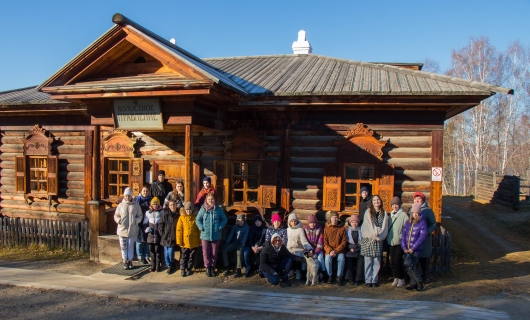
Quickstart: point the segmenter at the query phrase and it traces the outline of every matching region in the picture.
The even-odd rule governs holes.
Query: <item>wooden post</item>
[[[100,126],[94,126],[93,137],[93,141],[92,148],[93,146],[92,157],[92,200],[98,200],[100,193],[100,181],[99,179],[101,174],[100,159]]]
[[[193,138],[192,125],[190,124],[185,126],[185,182],[184,180],[185,201],[192,201],[192,190],[193,168]]]
[[[281,209],[286,212],[290,212],[290,191],[291,193],[290,186],[290,150],[291,132],[290,128],[286,128],[284,132],[283,141],[282,155],[283,163],[282,184],[281,193],[281,199],[280,203],[281,205]]]
[[[105,218],[104,205],[103,201],[92,200],[87,203],[90,209],[90,260],[95,262],[99,262],[98,238],[100,234],[101,229],[100,224]]]
[[[436,130],[432,132],[431,167],[443,167],[443,130]],[[442,219],[442,181],[431,181],[430,205],[435,214],[436,220],[439,225]]]

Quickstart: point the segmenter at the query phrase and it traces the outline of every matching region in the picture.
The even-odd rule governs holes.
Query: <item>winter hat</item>
[[[335,211],[330,211],[329,214],[330,219],[334,216],[339,217],[339,214]]]
[[[127,187],[124,191],[124,196],[128,195],[132,196],[133,194],[131,188]]]
[[[360,192],[363,193],[361,192],[365,191],[369,193],[369,191],[367,187],[366,186],[362,186],[364,187],[361,187]]]
[[[193,206],[192,202],[186,202],[184,205],[184,209],[187,210],[193,210]]]
[[[209,176],[205,176],[207,177],[204,177],[203,182],[207,181],[207,182],[211,184],[211,178]]]
[[[237,220],[243,220],[244,222],[245,218],[245,214],[238,214],[237,216]]]
[[[163,170],[158,170],[158,175],[165,175],[165,171]]]
[[[263,217],[262,219],[261,215],[257,215],[254,217],[254,221],[259,221],[263,222]]]
[[[291,213],[290,215],[289,213],[288,219],[288,223],[289,223],[293,220],[299,221],[298,220],[298,218],[296,214],[295,213]]]
[[[280,221],[280,223],[282,219],[281,218],[279,214],[277,213],[275,213],[272,217],[271,222],[274,223],[276,221]]]
[[[401,206],[402,203],[400,198],[397,196],[395,196],[395,198],[394,196],[390,202],[390,205],[398,204],[396,205]]]
[[[158,197],[153,197],[150,203],[152,205],[160,205],[160,199],[159,201]]]
[[[421,214],[421,205],[419,204],[413,204],[411,209],[411,213],[413,212],[417,212]]]
[[[354,221],[358,221],[356,222],[360,223],[360,219],[358,215],[353,214],[349,217],[349,221],[351,222]]]
[[[307,218],[307,223],[316,223],[318,222],[316,216],[311,214],[311,216],[310,214]]]
[[[417,197],[420,197],[424,203],[425,201],[426,203],[426,198],[424,194],[421,192],[415,192],[413,195],[413,199]]]
[[[281,239],[279,240],[282,240],[281,236],[277,233],[274,233],[271,237],[271,244],[274,244],[274,239],[278,237],[279,238]],[[283,245],[283,240],[282,243]]]

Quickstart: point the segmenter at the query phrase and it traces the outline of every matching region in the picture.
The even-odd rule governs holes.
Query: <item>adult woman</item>
[[[385,210],[383,208],[381,198],[377,195],[373,195],[371,204],[368,210],[365,211],[363,222],[361,229],[362,236],[361,245],[361,255],[364,256],[365,264],[365,281],[367,287],[378,287],[378,273],[380,268],[382,255],[383,255],[383,244],[388,232],[388,217]]]
[[[408,217],[401,207],[401,199],[396,196],[390,202],[392,209],[390,214],[389,229],[386,240],[389,246],[390,264],[394,280],[391,286],[401,287],[405,286],[403,263],[403,251],[401,247],[401,236],[403,227]]]
[[[164,202],[164,208],[168,207],[169,200],[173,200],[176,202],[178,211],[179,209],[183,207],[184,203],[184,182],[180,180],[177,180],[175,184],[175,188],[173,191],[169,192]]]
[[[123,201],[118,205],[115,211],[114,218],[115,222],[118,224],[117,229],[117,234],[119,237],[120,246],[124,268],[125,269],[132,269],[132,261],[134,253],[134,244],[137,239],[138,229],[138,225],[142,220],[142,211],[139,205],[133,199],[132,190],[127,187],[124,191]]]
[[[196,219],[196,224],[201,234],[200,236],[203,250],[203,258],[207,276],[211,277],[215,276],[215,266],[217,258],[217,253],[222,234],[222,231],[226,224],[227,220],[224,212],[215,202],[215,198],[214,194],[208,194],[205,198],[205,202],[200,208],[199,212]]]
[[[147,234],[144,233],[142,223],[149,208],[152,198],[149,193],[149,189],[145,186],[141,190],[140,196],[139,194],[134,200],[139,204],[143,214],[142,222],[139,225],[139,229],[138,238],[136,244],[136,250],[138,261],[144,264],[144,265],[148,264],[147,259],[149,255],[149,244],[146,242],[147,238]]]
[[[431,256],[432,252],[432,233],[436,227],[436,221],[434,213],[432,209],[427,205],[425,195],[421,192],[415,192],[413,195],[414,204],[419,204],[421,207],[421,213],[422,219],[426,221],[427,227],[427,236],[423,245],[423,249],[419,255],[419,261],[421,268],[421,274],[423,281],[427,281],[427,270],[428,262]],[[409,215],[410,217],[412,207],[409,211]]]

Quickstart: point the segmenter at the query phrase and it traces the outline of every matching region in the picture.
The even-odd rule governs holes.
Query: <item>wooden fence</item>
[[[432,273],[446,273],[450,272],[451,252],[451,234],[444,228],[440,226],[440,227],[436,229],[432,242],[433,246],[432,257],[429,262],[428,270]]]
[[[51,248],[56,248],[71,249],[81,251],[89,251],[89,231],[90,229],[88,221],[77,222],[73,222],[16,218],[0,217],[0,243],[7,245],[19,245],[26,246],[31,244],[46,245]]]
[[[511,207],[514,210],[518,210],[520,206],[521,196],[521,192],[520,188],[521,184],[521,179],[519,176],[505,175],[501,175],[494,172],[478,171],[477,169],[475,179],[475,199],[480,200],[488,201],[492,203],[497,203],[502,205]]]

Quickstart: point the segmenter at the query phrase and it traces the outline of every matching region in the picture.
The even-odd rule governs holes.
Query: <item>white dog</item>
[[[307,277],[306,285],[310,285],[310,281],[313,286],[318,282],[319,273],[319,269],[320,265],[317,259],[315,259],[307,253],[304,253],[305,257],[307,266],[307,273],[306,277]]]

